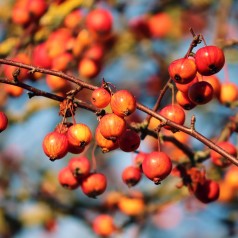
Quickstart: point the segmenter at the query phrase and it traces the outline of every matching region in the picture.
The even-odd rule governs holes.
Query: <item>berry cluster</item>
[[[238,92],[237,87],[234,83],[228,82],[221,84],[219,80],[215,75],[217,73],[222,69],[225,63],[225,57],[223,51],[219,47],[215,46],[205,46],[201,48],[192,56],[181,58],[174,61],[169,65],[169,74],[172,79],[175,83],[178,90],[176,94],[176,100],[179,105],[186,110],[191,110],[197,105],[201,105],[206,104],[212,100],[215,96],[222,104],[228,104],[233,102],[237,100],[238,96]]]

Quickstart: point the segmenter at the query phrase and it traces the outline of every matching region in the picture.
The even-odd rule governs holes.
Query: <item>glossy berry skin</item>
[[[91,11],[90,11],[86,18],[86,25],[89,30],[94,32],[100,35],[104,35],[110,33],[112,29],[113,20],[110,12],[104,9],[96,9]]]
[[[163,116],[169,120],[174,122],[180,125],[183,125],[185,121],[185,113],[183,109],[178,105],[171,105],[173,104],[166,106],[158,113]],[[174,129],[169,126],[164,126],[165,129],[171,130]]]
[[[58,175],[58,180],[61,185],[65,188],[70,189],[74,189],[78,188],[80,184],[79,181],[72,173],[69,167],[67,166],[60,170],[59,174]]]
[[[201,81],[194,84],[189,88],[188,95],[189,98],[194,104],[199,105],[205,104],[212,100],[214,94],[213,92],[213,88],[210,83],[209,83],[205,81]]]
[[[198,183],[194,192],[195,197],[203,203],[207,204],[208,203],[215,201],[219,198],[220,190],[219,184],[217,182],[208,179],[207,181],[206,179],[204,183]]]
[[[131,152],[136,150],[140,146],[140,142],[141,140],[139,135],[135,131],[130,129],[126,129],[122,135],[120,136],[118,140],[119,146],[120,149],[125,152]]]
[[[68,141],[70,145],[75,146],[84,147],[90,143],[92,138],[92,134],[90,129],[87,125],[82,123],[78,123],[73,125],[68,129],[67,134]]]
[[[125,168],[122,173],[122,179],[125,184],[129,187],[135,186],[140,181],[141,177],[141,172],[139,168],[133,166],[129,166]]]
[[[4,131],[7,127],[8,125],[8,119],[5,113],[4,112],[0,112],[0,132]]]
[[[213,96],[218,99],[219,99],[221,91],[221,85],[220,81],[216,75],[212,75],[208,76],[202,76],[202,81],[206,81],[206,82],[210,83],[213,89]]]
[[[179,105],[184,109],[186,110],[190,110],[194,108],[197,105],[195,104],[193,102],[192,103],[187,94],[188,93],[184,93],[180,91],[177,91],[176,96],[176,101],[178,104]]]
[[[183,84],[177,83],[175,84],[178,90],[184,93],[188,93],[189,88],[195,83],[199,81],[197,76],[193,78],[189,83]]]
[[[112,95],[110,104],[113,112],[115,114],[122,117],[127,116],[128,116],[133,113],[136,109],[136,100],[133,94],[127,90],[119,90],[114,94]]]
[[[220,71],[223,67],[225,63],[225,57],[223,51],[219,47],[215,46],[206,46],[201,48],[196,52],[195,56],[195,60],[197,67],[197,71],[201,74],[207,76],[212,75]]]
[[[102,135],[104,137],[107,139],[115,140],[119,138],[123,133],[126,129],[126,121],[121,117],[120,117],[113,113],[109,113],[102,117],[99,124],[99,128]]]
[[[113,150],[117,149],[119,147],[118,142],[118,140],[113,140],[107,139],[104,137],[102,135],[100,131],[99,125],[96,129],[95,134],[95,138],[97,145],[102,149],[100,150],[104,153],[106,153]]]
[[[184,84],[186,84],[193,80],[196,75],[197,71],[197,68],[194,60],[189,58],[182,58],[175,60],[172,62],[170,64],[168,69],[170,77],[174,80],[175,83]]]
[[[63,158],[67,153],[68,151],[68,141],[67,136],[56,131],[54,131],[49,133],[45,136],[45,137],[43,141],[43,148],[44,152],[52,161]]]
[[[229,166],[230,164],[231,166],[231,162],[215,151],[213,150],[211,150],[210,156],[213,163],[218,166],[224,168]],[[217,145],[226,151],[231,155],[235,157],[237,156],[237,150],[235,146],[231,143],[227,141],[221,141],[223,142],[218,142]]]
[[[154,182],[156,184],[158,184],[169,175],[172,169],[172,163],[170,158],[163,152],[154,151],[154,152],[149,153],[144,159],[142,163],[142,168],[143,172],[146,176],[148,178]]]
[[[105,175],[101,173],[91,173],[86,177],[82,179],[81,188],[82,188],[82,192],[89,197],[94,198],[95,198],[99,195],[100,195],[106,190],[107,184],[107,180]]]
[[[91,97],[91,101],[94,106],[98,108],[104,108],[110,103],[111,99],[111,93],[110,95],[109,91],[102,87],[95,89],[92,93]]]
[[[82,177],[88,175],[90,172],[91,166],[89,161],[86,156],[83,156],[79,157],[74,157],[69,160],[68,166],[72,174],[76,177]]]
[[[113,217],[109,215],[105,214],[100,214],[94,219],[92,224],[93,228],[93,230],[97,235],[105,237],[112,235],[112,234],[116,229],[116,227],[114,223]]]

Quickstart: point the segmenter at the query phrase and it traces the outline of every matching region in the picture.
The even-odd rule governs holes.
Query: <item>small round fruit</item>
[[[96,128],[95,135],[95,139],[97,144],[101,149],[103,153],[106,153],[113,150],[117,149],[119,147],[118,142],[118,140],[111,140],[107,139],[101,134],[99,126]]]
[[[102,87],[95,89],[92,93],[91,97],[91,101],[94,106],[98,108],[104,108],[110,103],[111,99],[111,93],[110,95],[109,91]]]
[[[168,69],[170,77],[176,82],[174,83],[185,84],[186,84],[193,80],[195,78],[197,71],[196,65],[194,60],[189,58],[182,58],[175,60],[171,63],[170,64]]]
[[[110,104],[111,106],[112,112],[121,117],[128,116],[133,113],[136,109],[136,100],[133,94],[127,90],[120,90],[118,91],[112,95]]]
[[[100,195],[106,190],[107,184],[107,180],[105,175],[101,173],[91,173],[86,177],[82,179],[81,187],[84,194],[88,196],[88,197],[95,198],[99,195]]]
[[[77,123],[79,124],[75,124],[70,127],[69,128],[67,132],[67,136],[69,144],[73,146],[85,147],[87,145],[91,142],[92,138],[92,134],[90,129],[87,125],[82,123]]]
[[[85,146],[77,146],[70,144],[69,144],[68,148],[68,152],[72,153],[73,154],[78,154],[82,153],[85,149]]]
[[[153,38],[162,38],[168,35],[169,32],[173,25],[173,22],[171,17],[168,13],[164,12],[160,12],[156,14],[151,16],[148,20],[148,26],[150,34]]]
[[[54,160],[63,158],[67,153],[68,151],[68,141],[67,136],[56,131],[55,131],[48,133],[45,137],[43,141],[43,148],[44,152],[50,159],[50,160],[54,161]]]
[[[228,159],[225,158],[221,155],[215,151],[213,150],[211,150],[210,155],[212,162],[216,165],[220,167],[227,167],[232,164],[231,163]],[[223,141],[218,143],[217,144],[217,145],[226,151],[231,155],[235,157],[237,156],[237,150],[235,146],[231,143],[227,141]]]
[[[92,60],[93,59],[86,58],[82,58],[79,63],[78,66],[78,72],[80,76],[91,79],[92,78],[94,78],[99,72],[100,71],[99,64]]]
[[[10,80],[14,80],[13,74],[20,68],[15,66],[9,65],[4,65],[3,68],[5,76]],[[10,59],[17,62],[26,64],[30,64],[31,61],[28,55],[24,53],[19,53],[19,54],[12,58]],[[19,71],[18,75],[17,73],[17,78],[19,81],[23,81],[29,77],[28,70],[23,68],[22,67]]]
[[[145,209],[145,203],[143,198],[141,197],[132,197],[122,196],[119,201],[118,203],[118,207],[122,213],[126,214],[128,216],[137,216],[142,215]]]
[[[202,76],[202,80],[207,82],[210,83],[213,89],[213,93],[214,97],[217,97],[215,98],[219,99],[221,91],[221,85],[220,81],[216,75],[211,75],[209,76]]]
[[[200,105],[205,104],[212,100],[213,96],[213,88],[210,83],[209,83],[205,81],[195,82],[189,89],[188,94],[189,99],[195,104]]]
[[[162,109],[159,113],[160,115],[165,117],[167,119],[174,122],[175,123],[180,124],[178,125],[183,125],[185,121],[185,113],[183,109],[178,105],[174,105],[170,104],[172,105],[168,105],[163,108]],[[172,130],[173,128],[169,126],[164,126],[165,129]]]
[[[116,229],[116,227],[113,220],[112,216],[105,214],[100,214],[94,219],[92,224],[93,228],[93,230],[97,235],[105,237],[112,235],[112,233],[114,233]]]
[[[170,158],[163,152],[154,151],[154,152],[149,153],[144,159],[142,163],[142,169],[144,174],[151,180],[156,184],[158,184],[169,175],[172,169],[172,163]]]
[[[221,86],[221,90],[219,98],[219,101],[223,104],[229,104],[236,101],[237,99],[238,101],[238,88],[236,84],[231,82],[226,82],[228,83],[223,83]]]
[[[176,101],[178,104],[179,105],[184,109],[186,110],[190,110],[194,108],[197,105],[192,102],[191,101],[186,93],[180,92],[182,91],[177,91],[176,96]]]
[[[19,97],[23,94],[24,90],[23,88],[13,85],[8,84],[4,84],[4,90],[9,96],[14,97]]]
[[[135,186],[140,181],[141,177],[141,173],[140,169],[133,166],[129,166],[125,168],[122,173],[122,179],[125,184],[129,187]]]
[[[82,156],[80,157],[74,157],[69,160],[68,166],[72,174],[76,177],[82,177],[88,175],[90,172],[91,166],[89,160],[88,161],[87,157]]]
[[[176,83],[176,86],[178,90],[184,93],[187,93],[190,87],[195,83],[199,81],[197,75],[195,78],[194,76],[194,80],[193,78],[189,83],[185,84]]]
[[[5,113],[4,112],[0,112],[0,132],[4,131],[7,127],[8,125],[8,119]]]
[[[59,91],[64,89],[68,85],[68,81],[62,78],[57,76],[47,74],[45,80],[46,78],[46,83],[49,88],[53,91]]]
[[[207,181],[206,179],[204,183],[198,183],[196,188],[194,192],[195,197],[203,203],[209,203],[215,201],[219,198],[220,190],[219,185],[217,182],[208,179]]]
[[[61,185],[65,188],[70,189],[74,189],[78,188],[80,184],[79,181],[72,173],[69,167],[67,166],[60,170],[59,174],[58,175],[58,180]]]
[[[133,161],[134,166],[140,169],[141,173],[142,171],[142,163],[144,159],[147,155],[147,153],[143,152],[139,152],[136,156]]]
[[[111,13],[105,9],[96,9],[91,11],[90,11],[86,18],[86,25],[89,30],[94,32],[98,34],[99,35],[103,35],[111,33],[113,21]]]
[[[100,121],[99,124],[100,131],[103,137],[110,140],[117,140],[123,133],[126,129],[126,121],[121,117],[120,117],[113,113],[110,113],[103,116]]]
[[[201,48],[196,52],[195,57],[195,62],[197,66],[197,71],[201,74],[207,76],[212,75],[220,71],[223,67],[225,63],[225,57],[223,51],[223,50],[216,46],[206,46]]]
[[[118,140],[119,146],[120,149],[125,152],[131,152],[136,150],[140,146],[140,142],[141,140],[139,135],[134,130],[127,128],[124,132],[119,138]]]

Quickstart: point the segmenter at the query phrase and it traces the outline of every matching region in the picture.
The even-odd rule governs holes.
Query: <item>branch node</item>
[[[192,132],[195,131],[195,127],[196,117],[193,115],[192,114],[190,127]]]
[[[29,99],[30,99],[35,96],[37,95],[33,92],[27,92]]]
[[[20,68],[18,68],[13,72],[12,76],[13,75],[14,82],[18,82],[19,81],[18,77],[20,73]]]

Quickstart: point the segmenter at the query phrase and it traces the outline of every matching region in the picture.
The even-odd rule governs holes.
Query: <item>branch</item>
[[[30,92],[32,92],[32,95],[28,97],[37,96],[42,96],[56,101],[61,102],[67,98],[65,97],[59,96],[55,94],[49,93],[42,90],[40,90],[34,87],[19,81],[14,81],[2,78],[0,78],[0,83],[3,83],[13,85],[27,90]],[[75,104],[76,102],[77,107],[83,108],[87,110],[91,111],[95,113],[97,112],[97,109],[93,106],[92,105],[75,98],[74,99]]]
[[[211,149],[212,149],[223,156],[229,160],[234,164],[238,166],[238,162],[237,158],[234,157],[221,148],[204,136],[195,130],[195,129],[180,125],[177,124],[167,119],[159,114],[155,112],[151,109],[143,105],[144,104],[137,103],[137,109],[146,113],[147,114],[159,119],[164,126],[166,125],[170,126],[175,129],[178,130],[185,132],[185,133],[190,135],[198,140]],[[16,62],[11,60],[4,59],[0,59],[0,63],[15,66],[20,68],[24,68],[30,70],[31,73],[38,72],[40,72],[44,74],[49,74],[57,76],[63,78],[76,84],[82,87],[86,88],[90,90],[94,90],[98,88],[99,87],[94,86],[79,79],[73,76],[65,74],[66,73],[56,71],[33,66],[21,63]],[[91,111],[96,112],[95,108],[93,106],[93,108],[88,104],[81,101],[77,101],[78,105],[81,107]],[[20,84],[28,89],[32,89],[34,88],[28,85],[27,87],[26,84],[18,82],[12,82],[8,80],[7,83],[14,85],[19,86]],[[41,89],[40,92],[42,92]]]

